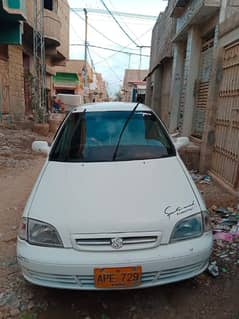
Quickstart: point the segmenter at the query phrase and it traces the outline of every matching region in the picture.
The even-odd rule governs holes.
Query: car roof
[[[85,104],[78,107],[76,107],[71,111],[74,112],[81,112],[85,111],[89,112],[106,111],[132,111],[133,109],[137,104],[135,101],[135,103],[123,102],[99,102],[101,103],[97,103]],[[143,104],[140,103],[137,108],[137,110],[144,111],[151,111],[151,109],[147,106]]]

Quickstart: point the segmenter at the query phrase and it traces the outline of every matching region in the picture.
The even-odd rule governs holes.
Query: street
[[[149,289],[137,290],[101,292],[67,291],[50,289],[34,286],[26,282],[22,277],[16,261],[16,242],[17,230],[23,208],[37,176],[44,162],[44,156],[36,155],[31,152],[31,141],[44,138],[28,131],[0,129],[0,204],[0,216],[1,220],[0,231],[0,318],[43,319],[79,318],[86,319],[119,319],[174,318],[239,319],[239,313],[238,297],[239,291],[239,257],[238,240],[233,243],[220,243],[214,246],[214,253],[211,259],[217,261],[220,273],[216,279],[209,274],[205,273],[193,279],[174,284]],[[214,182],[198,184],[203,194],[208,206],[215,205],[219,207],[235,207],[238,203],[237,199],[219,188]]]

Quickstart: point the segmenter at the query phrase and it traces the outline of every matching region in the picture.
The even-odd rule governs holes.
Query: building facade
[[[168,6],[164,13],[160,14],[155,25],[153,29],[152,35],[151,48],[150,67],[150,71],[147,75],[147,85],[146,104],[151,106],[161,118],[165,125],[169,125],[170,106],[169,108],[170,100],[170,95],[173,60],[173,50],[172,39],[175,32],[175,20],[171,18],[171,14],[174,3],[174,1],[170,1]]]
[[[64,66],[59,66],[54,68],[56,74],[53,78],[54,84],[53,89],[54,95],[61,93],[66,94],[82,95],[82,100],[86,103],[107,101],[108,96],[105,83],[100,73],[94,73],[92,69],[87,62],[87,88],[84,89],[84,68],[85,64],[84,60],[67,60]]]
[[[101,73],[96,73],[96,87],[95,102],[105,102],[109,101],[109,98],[106,86],[106,83],[103,78]]]
[[[121,97],[122,95],[122,101],[127,102],[135,102],[139,101],[143,103],[145,103],[146,88],[146,83],[144,80],[148,72],[148,70],[130,69],[126,69],[125,72],[124,76],[122,92]]]
[[[34,19],[34,0],[0,0],[0,7],[1,24],[0,33],[0,112],[1,118],[6,118],[10,121],[23,120],[27,115],[32,113],[33,80],[34,72],[33,41]],[[44,0],[44,36],[46,52],[46,87],[49,104],[53,88],[53,84],[54,66],[64,64],[69,54],[69,6],[67,0]],[[39,6],[40,0],[37,0]]]
[[[150,69],[147,78],[147,103],[153,107],[162,118],[171,133],[178,131],[183,135],[190,137],[191,141],[198,147],[200,154],[200,160],[199,167],[202,172],[208,171],[230,189],[239,192],[239,151],[238,142],[239,138],[238,119],[238,80],[239,76],[238,53],[239,35],[238,31],[239,13],[239,2],[234,0],[170,0],[166,11],[159,16],[152,37],[152,47]],[[168,65],[168,72],[164,72],[165,58]],[[166,85],[169,98],[165,99],[165,87]],[[168,27],[168,31],[164,33],[166,23]],[[168,48],[161,51],[163,47]]]

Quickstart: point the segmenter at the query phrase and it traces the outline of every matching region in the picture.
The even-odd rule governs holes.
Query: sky
[[[136,45],[141,46],[150,46],[152,30],[156,20],[152,19],[139,19],[135,17],[129,17],[114,15],[131,39],[128,38],[109,14],[103,14],[95,13],[88,11],[88,44],[118,50],[139,54],[140,50]],[[126,68],[137,69],[140,67],[140,57],[136,55],[132,55],[109,51],[89,46],[88,61],[89,63],[93,62],[96,72],[102,73],[103,78],[107,83],[108,93],[112,96],[119,91],[123,83],[124,71]],[[70,25],[70,59],[84,59],[84,39],[85,35],[84,18],[84,14],[82,8],[97,9],[105,9],[101,0],[69,0],[70,8],[78,8],[77,12],[71,10]],[[104,0],[107,7],[112,11],[116,11],[154,16],[156,16],[165,9],[167,5],[167,1],[163,0]],[[142,57],[141,64],[141,69],[148,69],[149,65],[149,57]],[[150,56],[150,48],[142,48],[142,54]],[[108,38],[107,40],[104,35]]]

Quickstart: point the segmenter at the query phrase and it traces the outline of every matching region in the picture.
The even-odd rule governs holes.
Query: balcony
[[[185,1],[177,1],[176,5],[173,11],[171,16],[176,17],[177,19],[176,31],[176,35],[175,39],[181,36],[191,25],[204,23],[218,12],[220,8],[220,0],[193,0],[189,1],[183,0]]]
[[[13,20],[13,19],[21,21],[26,19],[26,5],[25,0],[2,0],[2,2],[1,7],[2,5],[1,11],[2,9],[8,14],[5,14],[4,18],[8,19]]]
[[[57,14],[49,10],[45,9],[44,10],[44,28],[45,42],[46,48],[52,47],[56,47],[60,46],[61,42],[60,41],[61,27],[61,23],[59,18]]]
[[[2,0],[0,3],[0,19],[1,23],[0,34],[0,44],[8,44],[17,45],[22,44],[22,21],[26,20],[25,0]]]

